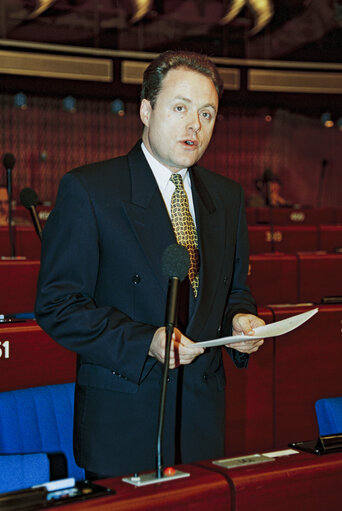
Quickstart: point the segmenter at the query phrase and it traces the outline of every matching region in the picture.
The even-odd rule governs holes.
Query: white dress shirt
[[[171,197],[175,189],[175,185],[170,180],[172,173],[167,167],[162,164],[148,151],[142,142],[141,147],[143,152],[150,166],[157,183],[170,217],[171,219]],[[184,187],[188,197],[190,212],[193,218],[196,227],[196,221],[194,208],[191,187],[190,175],[187,168],[183,168],[177,172],[182,175]]]

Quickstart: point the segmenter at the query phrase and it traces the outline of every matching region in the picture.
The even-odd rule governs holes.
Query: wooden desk
[[[274,225],[313,225],[317,226],[321,224],[336,224],[336,208],[286,208],[278,207],[276,208],[272,208],[272,220]],[[260,224],[270,224],[270,209],[263,207],[261,208],[256,208],[256,221]]]
[[[237,511],[336,511],[340,509],[342,500],[342,453],[332,454],[321,456],[305,453],[298,453],[293,455],[278,457],[274,461],[242,467],[229,469],[221,468],[208,462],[201,463],[200,466],[207,467],[212,470],[216,470],[225,475],[230,483],[233,498],[231,508]]]
[[[28,259],[40,259],[41,243],[35,231],[34,227],[28,226],[14,226],[13,230],[16,253],[16,256],[22,256]],[[0,227],[0,256],[5,256],[7,257],[11,255],[10,243],[8,227]]]
[[[298,303],[298,277],[297,258],[295,254],[272,253],[267,254],[254,254],[250,256],[250,261],[249,272],[247,282],[258,305],[264,305],[276,303]]]
[[[314,253],[298,253],[298,302],[309,302],[320,303],[323,297],[332,296],[342,296],[342,253],[332,254],[312,252]]]
[[[39,260],[26,260],[22,261],[16,260],[0,261],[0,280],[1,284],[0,303],[0,314],[13,314],[23,312],[34,312],[37,283],[40,266]]]
[[[94,510],[119,511],[158,511],[162,510],[179,511],[191,510],[202,511],[231,511],[231,499],[230,488],[224,475],[210,471],[204,468],[192,465],[183,465],[176,468],[183,471],[190,472],[190,477],[154,485],[142,487],[136,487],[124,482],[120,478],[108,479],[97,482],[116,491],[115,495],[92,499],[83,502],[64,505],[58,508],[64,511]]]
[[[283,336],[278,337],[275,342],[274,365],[274,408],[275,448],[280,448],[292,441],[313,439],[318,437],[318,428],[314,405],[315,401],[320,398],[342,395],[342,380],[341,376],[342,358],[342,335],[341,331],[342,305],[327,305],[319,307],[319,312],[305,324]],[[308,310],[313,307],[273,307],[276,321],[284,319],[288,316]]]
[[[0,324],[0,341],[1,345],[0,368],[0,391],[4,391],[58,383],[65,383],[75,381],[76,361],[76,355],[72,352],[59,345],[54,341],[37,325],[35,321],[29,321],[22,323],[4,324]]]
[[[273,240],[273,247],[275,252],[294,253],[300,251],[311,251],[319,249],[318,228],[317,226],[286,226],[274,225],[272,233],[269,226],[249,226],[248,228],[250,248],[250,254],[267,253],[272,252],[272,238]]]
[[[319,248],[322,250],[333,251],[338,248],[342,248],[342,225],[321,225],[319,228]]]
[[[274,341],[272,339],[264,343],[259,351],[251,355],[247,369],[237,369],[228,354],[223,351],[223,358],[226,375],[226,396],[225,455],[233,456],[248,452],[254,452],[259,449],[272,449],[274,440],[273,407],[273,376]],[[273,319],[272,311],[265,307],[258,309],[259,316],[267,323],[271,323]]]

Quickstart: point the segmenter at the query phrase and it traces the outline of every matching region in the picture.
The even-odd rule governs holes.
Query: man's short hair
[[[213,83],[220,99],[223,91],[223,82],[215,65],[207,56],[195,52],[183,51],[177,51],[169,50],[161,54],[149,64],[144,73],[141,95],[141,99],[146,99],[150,101],[152,108],[154,108],[159,93],[162,87],[163,81],[169,70],[182,67],[195,71],[208,77]]]

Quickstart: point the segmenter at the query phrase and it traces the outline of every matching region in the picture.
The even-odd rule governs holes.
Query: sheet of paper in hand
[[[255,328],[255,334],[251,336],[247,335],[230,336],[196,343],[197,346],[204,347],[211,347],[225,345],[243,341],[263,339],[274,337],[285,334],[295,329],[307,321],[318,312],[319,308],[315,308],[303,313],[292,316],[283,320]]]

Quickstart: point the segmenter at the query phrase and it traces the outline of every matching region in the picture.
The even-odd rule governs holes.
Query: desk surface
[[[121,511],[136,510],[144,511],[163,510],[190,510],[199,511],[203,510],[248,511],[323,511],[336,511],[340,509],[342,497],[342,453],[338,453],[321,456],[296,451],[294,455],[276,456],[274,460],[264,463],[230,469],[226,469],[215,465],[209,460],[191,465],[178,466],[180,470],[190,472],[190,476],[186,478],[144,487],[135,487],[123,482],[121,478],[105,479],[97,483],[112,489],[117,493],[112,495],[72,504],[66,504],[58,508],[64,511],[93,510]]]

